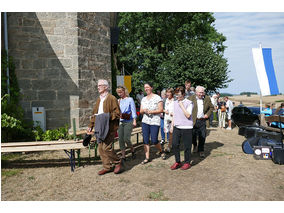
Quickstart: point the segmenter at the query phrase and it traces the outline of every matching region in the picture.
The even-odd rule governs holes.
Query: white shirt
[[[203,111],[204,107],[204,103],[203,99],[198,99],[200,98],[196,97],[197,101],[197,118],[204,118],[204,112]]]
[[[100,97],[100,102],[98,112],[98,114],[100,114],[104,113],[103,108],[103,103],[106,97],[107,96],[103,97]]]
[[[228,113],[231,113],[232,111],[234,106],[233,105],[232,101],[230,100],[229,99],[226,103],[226,108],[228,108]]]
[[[217,98],[211,97],[211,102],[215,108],[217,105]]]
[[[143,109],[147,109],[151,111],[153,110],[157,110],[158,108],[158,103],[163,101],[162,100],[161,97],[155,94],[154,94],[151,99],[148,100],[147,96],[142,98],[141,104],[141,108]],[[142,122],[149,125],[155,125],[160,126],[160,114],[149,114],[151,115],[144,114],[143,117]]]
[[[169,114],[167,114],[165,113],[164,121],[166,122],[168,121],[172,121],[172,117],[174,116],[170,116],[171,112],[172,114],[174,110],[174,99],[173,97],[170,101],[167,97],[165,104],[165,110],[169,112]]]

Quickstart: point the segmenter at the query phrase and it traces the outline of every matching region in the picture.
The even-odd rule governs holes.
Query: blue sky
[[[260,90],[253,61],[252,48],[258,47],[260,42],[261,42],[263,48],[272,48],[272,56],[275,73],[278,84],[279,91],[284,94],[284,17],[284,13],[276,12],[260,12],[254,13],[244,12],[240,13],[234,12],[221,12],[213,14],[216,19],[215,24],[217,31],[225,35],[227,39],[225,43],[226,49],[224,55],[228,60],[229,68],[230,71],[229,76],[235,80],[229,83],[229,88],[219,90],[222,92],[227,92],[235,94],[245,91],[255,92],[259,93]]]

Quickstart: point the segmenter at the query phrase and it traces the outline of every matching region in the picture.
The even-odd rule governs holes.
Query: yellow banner
[[[130,93],[132,89],[131,86],[131,76],[124,76],[124,84],[128,91]]]

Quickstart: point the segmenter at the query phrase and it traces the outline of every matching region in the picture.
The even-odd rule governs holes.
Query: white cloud
[[[258,84],[252,57],[251,48],[258,47],[260,42],[262,43],[262,47],[272,48],[272,54],[274,67],[279,89],[280,92],[284,93],[284,84],[282,83],[284,80],[284,13],[237,13],[231,12],[233,13],[213,13],[216,19],[215,24],[215,28],[221,33],[227,37],[225,44],[227,48],[225,51],[225,56],[228,60],[230,71],[231,69],[230,77],[235,79],[230,83],[227,89],[221,90],[224,92],[239,93],[245,91],[259,92],[259,86]]]

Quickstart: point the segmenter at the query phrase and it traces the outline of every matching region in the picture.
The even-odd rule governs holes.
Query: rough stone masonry
[[[16,73],[22,96],[20,104],[24,109],[26,119],[32,120],[32,107],[44,107],[46,111],[46,123],[47,129],[53,129],[67,125],[72,126],[72,118],[76,118],[76,127],[83,127],[88,123],[94,103],[98,96],[97,89],[97,80],[100,78],[111,80],[110,21],[110,13],[88,13],[64,12],[60,13],[38,12],[21,12],[17,13],[8,13],[8,30],[9,54],[12,56],[16,66]]]

